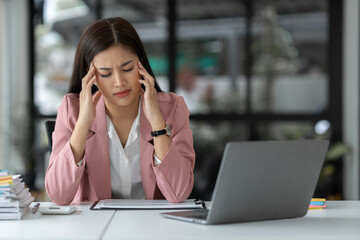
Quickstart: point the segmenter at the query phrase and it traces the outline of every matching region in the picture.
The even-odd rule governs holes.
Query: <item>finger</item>
[[[93,102],[96,106],[100,98],[102,93],[99,91],[98,91],[94,94],[93,98]]]
[[[82,89],[84,89],[93,76],[94,74],[94,66],[91,64],[90,68],[87,74],[86,74],[82,80]]]
[[[150,83],[148,81],[140,79],[137,80],[140,82],[140,83],[145,85],[146,89],[150,89],[151,87]]]
[[[99,89],[98,85],[99,87],[98,79],[96,73],[94,74],[95,78],[94,85],[96,85],[98,88]]]
[[[141,86],[140,91],[140,95],[142,95],[146,92],[145,91]]]
[[[140,61],[138,59],[138,65],[139,69],[146,70]]]
[[[90,67],[86,74],[83,78],[83,80],[85,80],[87,82],[86,80],[89,80],[93,74],[93,72],[94,68],[92,64],[90,64]]]
[[[140,69],[138,70],[140,74],[144,77],[144,81],[145,80],[151,84],[151,86],[154,86],[154,79],[146,70],[144,71]]]
[[[139,60],[138,59],[139,73],[140,71],[142,75],[147,78],[150,79],[154,80],[152,76],[148,73],[144,66],[143,66]]]
[[[91,92],[91,89],[96,79],[96,76],[94,75],[87,84],[86,87],[87,92],[89,89]]]

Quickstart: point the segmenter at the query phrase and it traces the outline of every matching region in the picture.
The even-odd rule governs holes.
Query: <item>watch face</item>
[[[166,124],[166,129],[168,137],[169,136],[171,136],[171,131],[169,126],[167,125]]]

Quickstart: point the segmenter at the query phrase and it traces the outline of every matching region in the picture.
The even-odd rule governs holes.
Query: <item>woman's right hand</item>
[[[101,91],[98,91],[93,95],[92,96],[91,89],[96,80],[95,67],[91,62],[90,68],[88,72],[82,80],[82,89],[80,93],[80,109],[78,121],[82,125],[88,127],[89,129],[95,119],[96,115],[96,106],[99,100],[101,95]]]
[[[85,150],[87,135],[91,125],[95,119],[96,115],[96,106],[99,100],[101,95],[100,91],[96,92],[93,96],[91,93],[91,89],[96,80],[95,67],[92,63],[87,75],[82,79],[82,89],[80,93],[80,109],[79,116],[74,129],[72,135],[70,139],[70,143],[76,165],[83,158]]]

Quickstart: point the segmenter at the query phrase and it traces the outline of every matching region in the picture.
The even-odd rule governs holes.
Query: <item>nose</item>
[[[114,84],[117,88],[118,87],[125,85],[126,85],[127,81],[126,80],[121,74],[119,70],[118,70],[116,71],[115,72]]]

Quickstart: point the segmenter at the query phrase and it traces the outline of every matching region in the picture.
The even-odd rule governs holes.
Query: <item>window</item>
[[[56,110],[66,92],[72,69],[76,45],[85,26],[94,20],[100,18],[120,16],[130,21],[138,32],[147,52],[151,66],[162,89],[166,91],[173,90],[184,97],[191,113],[190,122],[193,131],[196,154],[195,184],[192,196],[209,200],[225,145],[227,141],[268,140],[312,138],[316,135],[315,126],[320,120],[327,120],[330,126],[328,134],[322,137],[328,138],[334,143],[342,140],[341,56],[342,36],[342,1],[334,0],[305,0],[301,1],[269,0],[218,1],[186,0],[170,1],[160,0],[152,1],[136,0],[116,1],[112,0],[68,1],[50,0],[46,1],[34,0],[36,10],[33,16],[34,22],[35,49],[34,104],[38,113],[34,116],[38,125],[34,139],[40,152],[44,153],[47,148],[43,124],[44,119],[56,116]],[[335,184],[330,184],[321,189],[321,196],[330,198],[341,193],[338,178]],[[337,179],[342,169],[335,167],[336,174],[329,177]],[[175,9],[176,17],[168,15],[169,9]],[[171,26],[175,28],[175,38],[172,38]],[[39,154],[39,159],[46,159],[43,154]],[[175,74],[170,73],[175,68]]]
[[[251,22],[253,39],[251,47],[254,60],[252,68],[253,76],[251,82],[251,108],[255,112],[300,113],[311,113],[316,114],[325,110],[328,106],[328,84],[327,51],[328,37],[327,33],[328,27],[327,1],[303,1],[299,2],[279,1],[254,1],[254,15]]]

